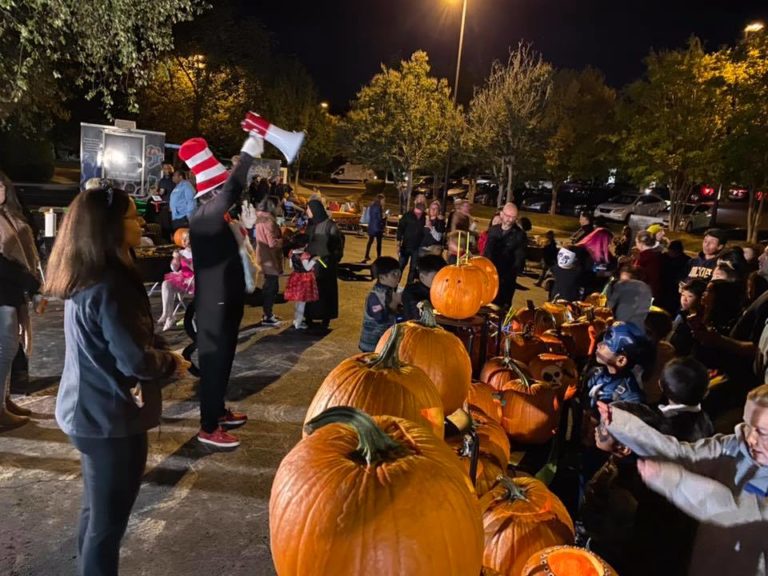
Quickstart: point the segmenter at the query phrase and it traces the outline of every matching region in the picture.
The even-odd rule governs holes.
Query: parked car
[[[534,194],[527,196],[519,202],[520,209],[528,211],[543,213],[547,213],[550,211],[552,200],[552,195],[551,191],[539,191]]]
[[[664,199],[654,194],[636,193],[622,193],[598,205],[594,212],[595,217],[620,222],[628,222],[632,214],[647,215],[655,215],[665,209],[667,205]]]
[[[331,182],[335,184],[343,182],[350,183],[362,182],[364,183],[370,180],[377,180],[377,175],[373,170],[359,164],[345,163],[332,172],[330,176]]]
[[[696,204],[687,202],[684,206],[679,225],[679,229],[689,232],[708,228],[710,224],[712,215],[712,203],[706,203]],[[667,206],[655,215],[651,215],[631,214],[629,221],[629,226],[634,230],[646,229],[651,225],[657,223],[669,228],[671,212],[671,206]]]
[[[715,201],[717,194],[717,190],[712,186],[704,184],[699,184],[692,187],[688,197],[688,201],[693,203]]]
[[[616,194],[610,188],[584,185],[580,184],[577,185],[571,184],[565,184],[558,189],[557,200],[557,213],[568,215],[577,215],[584,211],[593,212],[598,205],[606,201]]]

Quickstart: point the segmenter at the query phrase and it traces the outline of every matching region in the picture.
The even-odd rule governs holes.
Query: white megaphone
[[[248,112],[245,119],[241,124],[243,129],[247,132],[256,132],[256,134],[279,149],[283,154],[290,165],[302,146],[305,136],[304,132],[287,131],[272,124],[254,112]]]

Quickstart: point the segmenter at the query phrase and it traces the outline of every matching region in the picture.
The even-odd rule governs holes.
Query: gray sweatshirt
[[[618,441],[632,449],[638,456],[661,461],[661,474],[647,483],[649,487],[665,497],[683,511],[701,522],[695,540],[689,574],[697,576],[746,576],[765,575],[768,553],[768,468],[759,466],[749,454],[744,436],[744,424],[739,424],[731,435],[718,435],[692,443],[680,442],[674,438],[662,434],[627,412],[614,408],[608,430]]]

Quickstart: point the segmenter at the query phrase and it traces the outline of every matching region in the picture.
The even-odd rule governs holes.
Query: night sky
[[[696,2],[677,0],[469,0],[459,93],[459,100],[466,103],[471,97],[473,85],[481,84],[494,59],[506,59],[508,48],[523,39],[532,43],[556,67],[582,68],[591,65],[603,71],[609,83],[618,88],[639,76],[643,70],[643,59],[650,50],[682,47],[691,33],[699,36],[710,49],[737,39],[747,23],[754,20],[768,21],[768,0],[709,0]],[[295,54],[314,76],[321,98],[328,100],[334,113],[342,113],[355,94],[379,69],[380,63],[395,64],[420,48],[429,53],[435,73],[453,84],[462,0],[317,0],[297,2],[289,0],[243,1],[248,9],[252,9],[273,34],[279,51]]]

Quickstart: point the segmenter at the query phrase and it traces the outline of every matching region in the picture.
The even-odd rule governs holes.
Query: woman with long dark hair
[[[14,359],[19,352],[20,332],[25,335],[24,341],[29,341],[30,328],[27,298],[37,294],[40,285],[39,270],[39,258],[30,224],[25,217],[11,181],[4,173],[0,172],[0,430],[14,428],[26,423],[31,412],[27,409],[17,406],[10,398],[10,376]]]
[[[97,188],[80,193],[71,204],[53,248],[46,272],[45,293],[65,300],[64,325],[66,352],[56,406],[56,421],[80,453],[84,490],[78,537],[79,575],[117,575],[118,571],[120,541],[126,529],[131,509],[137,496],[146,462],[148,448],[147,431],[159,424],[161,409],[161,390],[159,380],[183,371],[190,365],[180,355],[167,351],[155,337],[150,305],[141,279],[129,252],[140,244],[141,232],[135,203],[125,191],[109,188]]]
[[[311,219],[307,231],[309,242],[306,249],[312,257],[317,257],[318,261],[314,267],[319,295],[319,300],[312,302],[307,302],[305,310],[305,318],[309,327],[313,321],[320,321],[323,328],[328,328],[331,320],[338,317],[338,299],[337,266],[343,255],[344,239],[335,222],[328,215],[320,199],[313,199],[308,202],[307,215]]]

